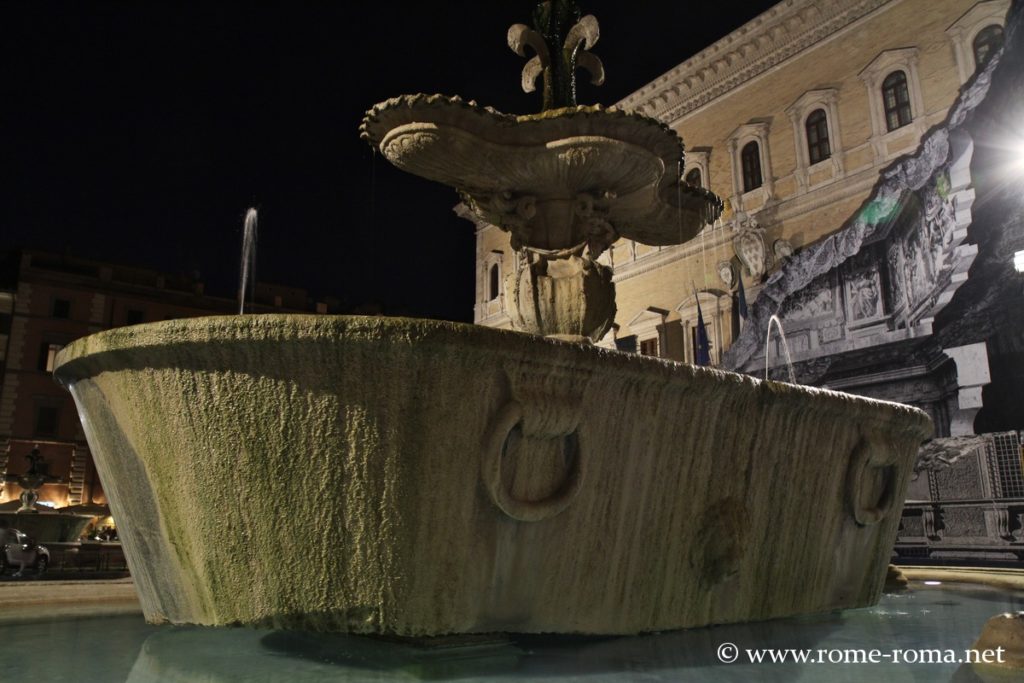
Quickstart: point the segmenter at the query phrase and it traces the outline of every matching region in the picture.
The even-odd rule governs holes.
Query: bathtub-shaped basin
[[[774,618],[872,604],[879,598],[917,448],[932,428],[924,413],[909,407],[488,328],[423,320],[388,318],[271,315],[198,318],[116,329],[78,340],[61,351],[55,375],[74,395],[148,621],[252,625],[412,636],[501,631],[624,634]]]

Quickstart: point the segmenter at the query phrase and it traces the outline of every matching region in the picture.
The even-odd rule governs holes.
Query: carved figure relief
[[[881,299],[881,288],[879,280],[879,274],[877,269],[865,270],[850,275],[846,280],[848,311],[850,321],[857,321],[870,319],[878,317],[882,314]]]
[[[800,321],[825,316],[834,315],[835,308],[832,288],[826,284],[825,286],[814,287],[813,285],[802,291],[793,299],[783,318],[787,321]]]
[[[924,299],[931,289],[932,278],[927,265],[927,258],[925,252],[925,247],[922,243],[922,233],[912,229],[905,244],[905,262],[904,266],[905,278],[908,285],[910,298],[912,305],[918,303]]]
[[[926,195],[925,204],[924,228],[933,274],[937,277],[946,264],[947,253],[952,240],[955,223],[953,202],[945,197],[940,190],[937,188]]]
[[[903,282],[904,272],[902,268],[902,257],[899,242],[890,245],[887,258],[889,279],[891,290],[891,304],[894,310],[905,303],[905,294],[903,286]]]
[[[944,187],[944,181],[941,176],[936,184],[919,193],[921,204],[919,209],[908,216],[903,223],[904,233],[889,246],[886,258],[893,308],[906,304],[911,312],[933,296],[945,273],[950,269],[954,235],[956,229],[955,202]]]

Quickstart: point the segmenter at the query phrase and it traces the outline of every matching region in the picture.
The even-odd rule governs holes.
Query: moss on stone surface
[[[847,473],[853,453],[867,436],[883,443],[899,470],[895,483],[902,497],[918,443],[930,431],[926,416],[912,408],[802,387],[775,393],[748,377],[485,328],[421,320],[311,316],[236,316],[173,321],[104,332],[75,342],[60,353],[56,376],[73,390],[113,510],[122,525],[125,549],[149,620],[211,624],[239,623],[412,636],[486,631],[629,633],[776,617],[872,603],[879,595],[899,516],[898,505],[876,526],[858,527],[848,510]],[[539,522],[520,522],[499,510],[481,480],[482,457],[495,416],[510,402],[521,404],[528,428],[575,431],[583,481],[565,510]],[[564,467],[522,466],[512,476],[514,492],[553,490]],[[508,438],[501,467],[538,461],[522,449],[536,440]],[[571,378],[579,390],[561,395],[554,376]],[[745,532],[723,546],[714,535],[742,526]],[[707,514],[717,505],[729,515]]]

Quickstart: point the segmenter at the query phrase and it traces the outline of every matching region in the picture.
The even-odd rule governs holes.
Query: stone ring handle
[[[566,451],[573,451],[570,468],[557,492],[544,499],[535,501],[526,501],[515,498],[511,493],[509,483],[504,480],[502,468],[509,436],[516,427],[521,425],[523,414],[522,406],[514,399],[503,406],[492,421],[491,428],[485,441],[481,467],[481,476],[493,503],[508,516],[519,521],[534,522],[545,520],[562,512],[573,500],[579,492],[583,477],[578,440],[576,431],[562,437]]]
[[[859,526],[869,526],[881,522],[893,508],[898,470],[891,457],[889,451],[874,444],[868,439],[862,438],[853,451],[846,479],[847,499],[850,512]]]

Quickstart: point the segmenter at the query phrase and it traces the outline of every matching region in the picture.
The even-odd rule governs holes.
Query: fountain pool
[[[847,663],[830,664],[750,663],[746,651],[770,648],[836,652],[857,649],[904,653],[925,649],[954,650],[958,656],[971,647],[986,620],[994,613],[1024,609],[1024,593],[963,584],[947,584],[935,587],[914,582],[910,591],[884,595],[878,606],[776,621],[616,638],[550,636],[483,636],[476,642],[447,647],[443,640],[427,645],[358,636],[241,628],[156,627],[145,624],[140,615],[0,624],[0,671],[18,671],[21,680],[61,680],[145,683],[201,680],[216,683],[289,680],[298,683],[317,681],[393,681],[440,680],[507,681],[511,680],[612,682],[703,681],[829,681],[844,682],[957,681],[1017,681],[1012,672],[948,662],[939,664]],[[24,655],[43,641],[68,657],[40,658]],[[731,665],[720,661],[717,652],[729,642],[739,647],[739,660]]]

